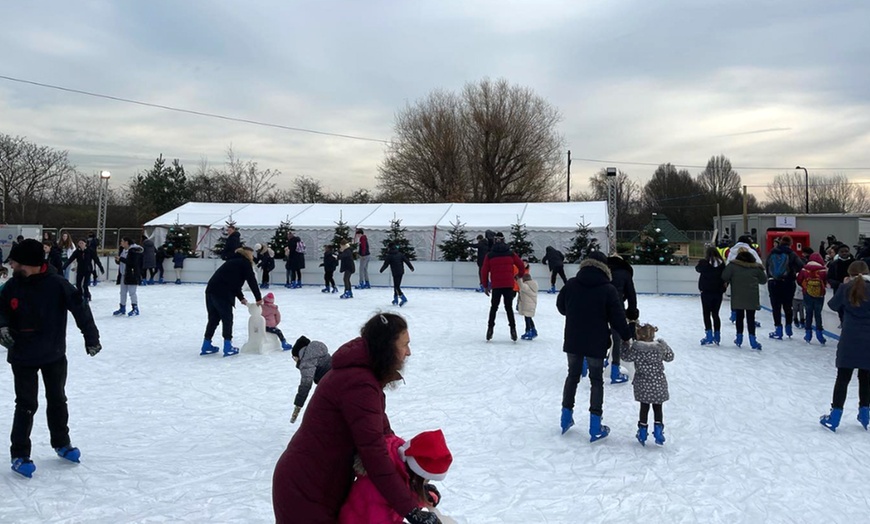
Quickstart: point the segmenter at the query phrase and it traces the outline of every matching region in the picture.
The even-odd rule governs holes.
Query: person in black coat
[[[76,288],[86,301],[91,301],[91,295],[89,289],[88,282],[94,263],[98,267],[101,273],[105,272],[103,267],[99,259],[87,246],[86,240],[78,240],[78,247],[63,267],[63,271],[74,262],[77,262],[76,273]]]
[[[324,268],[324,282],[325,286],[322,292],[327,294],[328,292],[337,293],[337,287],[334,280],[334,273],[338,265],[338,261],[334,253],[332,245],[326,245],[324,248],[324,253],[322,262],[319,266]]]
[[[304,252],[300,252],[300,247],[301,239],[292,232],[288,232],[288,244],[285,250],[285,267],[287,271],[287,282],[284,287],[291,288],[300,288],[302,285],[302,275],[301,270],[305,268],[305,256]]]
[[[633,280],[633,267],[618,255],[607,257],[607,265],[611,272],[611,281],[618,293],[621,304],[628,303],[624,313],[629,321],[636,321],[639,317],[636,292]],[[622,373],[620,368],[621,360],[621,340],[620,335],[616,329],[612,329],[611,372],[611,384],[626,383],[629,378],[627,374]]]
[[[547,264],[551,274],[550,278],[551,286],[549,293],[554,294],[557,292],[555,286],[557,275],[561,277],[564,286],[567,280],[564,270],[564,263],[565,257],[563,253],[551,246],[546,246],[546,253],[541,262]]]
[[[705,338],[701,339],[701,345],[719,344],[721,339],[721,323],[719,312],[727,285],[722,279],[725,263],[718,249],[710,245],[706,251],[705,258],[701,259],[696,266],[696,270],[699,274],[698,287],[701,293],[702,311],[705,333]]]
[[[584,357],[588,363],[591,387],[590,404],[590,432],[591,442],[606,437],[610,428],[601,424],[603,409],[603,363],[611,343],[611,327],[615,328],[623,341],[629,341],[631,335],[622,302],[616,289],[611,282],[611,272],[607,265],[607,257],[599,252],[593,252],[583,261],[576,277],[569,279],[558,295],[556,303],[558,311],[565,316],[565,325],[563,351],[567,353],[568,371],[563,390],[561,427],[564,434],[574,424],[573,413],[577,386],[581,377]]]
[[[239,232],[233,224],[226,227],[228,235],[221,253],[221,259],[228,260],[237,256],[237,251],[241,246],[241,237]]]
[[[51,240],[43,240],[43,247],[45,262],[54,268],[58,273],[62,273],[63,270],[62,253],[59,246]]]
[[[137,289],[143,278],[142,259],[143,261],[143,251],[142,247],[138,245],[129,237],[123,237],[120,243],[120,252],[116,259],[119,269],[120,297],[120,308],[113,313],[114,316],[120,316],[126,314],[126,300],[129,293],[131,304],[131,310],[127,316],[137,316],[140,314],[138,304]]]
[[[164,261],[168,258],[165,246],[161,245],[156,252],[156,267],[159,285],[164,283]]]
[[[255,250],[255,254],[254,261],[257,267],[262,270],[262,279],[260,285],[261,289],[268,289],[270,286],[270,273],[275,269],[274,254],[268,243],[264,245],[257,243],[254,248]]]
[[[340,271],[343,275],[344,293],[339,297],[343,299],[353,298],[351,280],[351,276],[355,271],[355,265],[353,257],[353,250],[349,242],[345,241],[341,245],[341,251],[338,257]]]
[[[31,431],[38,404],[39,374],[42,374],[45,389],[46,411],[51,445],[60,457],[77,463],[81,452],[71,445],[68,423],[69,416],[65,386],[67,377],[66,339],[68,312],[72,313],[76,323],[84,338],[86,352],[93,357],[101,350],[99,333],[88,305],[77,290],[51,267],[44,266],[44,251],[39,241],[28,239],[15,246],[9,255],[14,275],[0,290],[0,343],[7,348],[7,360],[11,365],[14,379],[15,407],[11,433],[11,446],[12,470],[30,478],[36,469],[31,459]]]
[[[478,267],[478,273],[479,275],[484,262],[484,260],[490,249],[490,243],[483,235],[479,235],[476,237],[477,243],[470,246],[476,248],[476,260]],[[478,292],[484,292],[485,288],[482,284],[475,290]]]
[[[222,335],[224,340],[223,353],[225,357],[237,354],[239,350],[232,345],[233,311],[235,299],[238,298],[243,305],[247,305],[247,301],[242,291],[243,284],[247,283],[254,295],[257,304],[262,306],[262,298],[253,267],[253,250],[248,247],[243,247],[236,250],[237,255],[223,263],[215,272],[209,280],[205,292],[205,298],[208,318],[201,350],[201,355],[207,355],[219,351],[218,347],[212,345],[212,339],[219,323],[222,324]]]
[[[98,258],[99,240],[95,235],[94,232],[89,232],[87,238],[87,247],[94,253],[94,258]],[[96,286],[98,282],[97,268],[92,266],[91,269],[92,285]]]
[[[389,243],[387,253],[385,257],[384,262],[379,272],[382,273],[389,267],[392,275],[394,294],[392,304],[402,306],[408,301],[401,289],[401,284],[404,273],[404,265],[407,265],[413,273],[414,268],[406,254],[399,251],[397,247],[394,243]]]
[[[785,317],[785,336],[792,337],[793,309],[792,305],[797,285],[796,281],[797,275],[803,267],[804,263],[791,248],[793,239],[788,235],[784,235],[780,240],[780,245],[772,250],[767,259],[765,266],[768,278],[768,288],[775,327],[775,331],[769,334],[770,338],[782,340],[783,336],[783,312]],[[784,256],[784,273],[779,275],[773,273],[778,269],[777,259]]]

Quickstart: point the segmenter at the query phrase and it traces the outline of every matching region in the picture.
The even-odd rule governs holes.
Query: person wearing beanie
[[[827,271],[823,258],[818,253],[814,253],[809,256],[809,261],[800,272],[796,278],[803,295],[802,301],[806,311],[804,327],[805,331],[804,340],[809,344],[813,337],[815,320],[815,334],[819,343],[823,345],[828,341],[823,335],[824,327],[822,321],[822,312],[828,284]]]
[[[143,248],[139,246],[129,237],[125,237],[121,239],[119,256],[115,259],[118,264],[119,269],[120,287],[120,305],[119,309],[113,312],[113,316],[123,316],[125,313],[130,317],[139,315],[138,300],[137,293],[138,285],[144,280],[144,275],[142,267],[143,253]],[[131,301],[131,311],[126,313],[126,302],[128,293]]]
[[[347,240],[343,240],[340,246],[340,252],[338,256],[339,266],[339,270],[343,275],[344,293],[339,297],[342,299],[346,299],[353,298],[351,279],[351,275],[355,272],[355,265],[353,257],[353,250],[350,244]]]
[[[268,289],[270,286],[270,273],[275,269],[274,252],[268,244],[263,245],[259,244],[255,244],[255,260],[257,267],[262,270],[262,275],[260,287],[262,289]]]
[[[632,335],[626,320],[626,313],[617,290],[611,283],[611,272],[607,264],[607,258],[603,253],[596,251],[589,254],[586,260],[581,263],[579,273],[564,285],[557,296],[556,305],[558,310],[565,318],[563,351],[567,354],[568,372],[563,389],[561,419],[562,434],[574,425],[573,414],[577,387],[583,372],[584,358],[588,365],[588,373],[591,385],[589,413],[590,417],[589,435],[592,442],[608,436],[609,428],[602,423],[604,391],[603,386],[603,368],[608,349],[612,345],[611,329],[615,329],[622,341],[628,341]]]
[[[265,294],[261,308],[261,313],[265,320],[266,332],[276,335],[279,339],[283,350],[290,350],[291,346],[287,341],[282,331],[277,327],[281,320],[281,315],[278,307],[275,303],[275,298],[272,292]]]
[[[236,249],[236,256],[230,258],[219,267],[209,280],[205,292],[207,314],[208,318],[200,355],[207,355],[215,353],[220,350],[217,346],[213,346],[211,342],[219,322],[222,326],[223,346],[223,353],[225,357],[238,354],[239,350],[232,345],[233,310],[236,297],[244,305],[248,305],[242,289],[243,284],[247,283],[254,295],[257,305],[263,306],[262,298],[253,269],[253,251],[249,246]]]
[[[31,459],[31,431],[38,404],[39,376],[41,372],[45,389],[46,412],[51,444],[60,458],[79,463],[81,452],[71,445],[68,423],[69,415],[65,388],[67,377],[66,339],[68,312],[72,313],[77,325],[84,337],[86,353],[94,357],[101,349],[98,330],[87,302],[71,283],[45,264],[43,246],[38,240],[25,239],[13,247],[9,256],[13,275],[0,291],[0,343],[7,348],[7,360],[11,365],[14,383],[15,407],[11,433],[11,447],[12,471],[30,478],[37,469]]]
[[[291,349],[291,354],[301,375],[301,379],[294,402],[294,410],[290,422],[295,422],[309,394],[312,384],[318,384],[325,374],[331,369],[332,359],[327,347],[323,342],[310,340],[303,335],[298,338]]]
[[[453,459],[447,445],[442,431],[438,429],[421,433],[406,442],[396,435],[390,435],[386,440],[387,450],[396,470],[418,498],[418,514],[426,518],[434,517],[434,520],[422,520],[422,522],[439,522],[436,515],[426,512],[422,508],[433,509],[440,501],[440,491],[430,481],[444,479]],[[354,467],[357,477],[339,515],[339,524],[352,524],[364,522],[390,524],[399,524],[403,522],[403,516],[398,514],[379,493],[374,483],[357,457],[354,463]]]
[[[503,301],[509,324],[510,336],[514,342],[518,339],[513,308],[513,301],[516,295],[514,289],[515,275],[521,278],[526,272],[523,261],[510,248],[504,241],[503,233],[496,233],[492,248],[485,257],[480,270],[480,285],[485,287],[485,295],[491,298],[486,337],[487,342],[492,339],[496,317],[500,303]]]
[[[414,524],[438,521],[427,518],[433,515],[421,512],[419,505],[420,497],[411,490],[407,482],[396,469],[387,452],[387,438],[393,434],[386,410],[385,387],[402,381],[401,371],[411,354],[408,323],[399,315],[392,313],[379,313],[367,320],[360,331],[360,336],[344,344],[332,356],[332,366],[315,389],[300,425],[275,466],[272,482],[272,501],[276,524],[327,522],[336,522],[354,481],[354,455],[358,456],[380,495],[384,497],[392,509]]]

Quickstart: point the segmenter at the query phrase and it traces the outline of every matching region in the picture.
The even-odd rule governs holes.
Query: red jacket
[[[808,293],[807,285],[809,280],[819,279],[821,288],[815,291],[820,294],[820,297],[824,297],[828,283],[827,276],[827,269],[821,256],[817,253],[813,253],[810,257],[809,261],[797,275],[797,281],[801,286],[804,292]]]
[[[399,524],[403,523],[403,515],[397,514],[378,491],[374,484],[366,474],[357,478],[352,487],[349,495],[340,512],[339,524],[360,524],[364,523]],[[391,459],[396,470],[407,484],[410,480],[405,463],[399,455],[398,448],[404,444],[404,440],[392,434],[386,440]],[[418,503],[419,507],[423,507],[423,503]]]
[[[496,243],[493,248],[485,257],[480,272],[481,285],[486,287],[489,280],[491,283],[490,288],[506,288],[513,289],[515,284],[513,267],[516,267],[520,278],[525,272],[524,265],[521,259],[504,243]]]
[[[319,524],[337,522],[341,507],[347,497],[354,479],[353,463],[355,453],[359,455],[371,481],[398,514],[405,515],[417,507],[418,501],[405,480],[397,471],[387,449],[386,437],[393,434],[385,410],[385,396],[370,367],[370,359],[365,339],[357,338],[340,347],[333,356],[331,370],[320,382],[303,417],[301,424],[277,463],[274,473],[272,491],[273,507],[277,523]]]

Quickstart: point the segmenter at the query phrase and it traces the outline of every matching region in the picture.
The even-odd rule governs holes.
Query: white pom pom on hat
[[[452,462],[452,455],[447,447],[442,430],[435,430],[422,432],[408,441],[399,448],[399,453],[402,459],[406,461],[411,470],[423,478],[429,480],[443,480]]]

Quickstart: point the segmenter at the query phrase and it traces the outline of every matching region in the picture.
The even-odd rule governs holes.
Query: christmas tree
[[[336,225],[334,232],[334,236],[331,244],[333,248],[333,253],[339,253],[341,250],[340,245],[345,242],[349,243],[352,249],[356,251],[358,245],[351,241],[353,237],[349,225],[345,222],[344,222],[340,214],[340,218]]]
[[[632,258],[633,263],[645,265],[671,265],[676,262],[673,256],[674,248],[669,246],[668,239],[664,237],[661,229],[651,224],[640,233],[640,243],[635,245],[635,252]]]
[[[393,219],[386,239],[382,240],[383,247],[380,252],[380,259],[384,260],[388,250],[388,245],[391,243],[395,245],[399,251],[407,255],[409,260],[416,260],[415,248],[410,244],[405,235],[406,228],[401,227],[401,219]]]
[[[528,233],[524,224],[517,223],[511,226],[511,230],[510,234],[511,238],[509,245],[512,251],[522,259],[532,263],[539,262],[538,258],[534,256],[534,250],[531,242],[526,239]]]
[[[221,257],[226,241],[229,235],[228,230],[229,226],[237,229],[235,221],[230,217],[227,221],[225,226],[221,232],[221,237],[217,241],[213,247],[212,251],[217,257]],[[245,243],[244,240],[240,240],[240,245],[244,247]]]
[[[191,237],[189,231],[176,222],[173,226],[170,227],[166,238],[162,246],[168,257],[172,257],[177,250],[181,251],[187,257],[195,257],[191,247]]]
[[[593,237],[594,231],[588,224],[578,223],[572,243],[566,254],[566,262],[571,263],[575,263],[586,257],[588,253],[600,250],[600,246],[597,239]]]
[[[275,254],[275,259],[283,259],[285,255],[284,251],[288,244],[288,233],[293,231],[291,221],[282,221],[276,231],[269,243]]]
[[[457,215],[457,223],[450,223],[453,227],[444,243],[437,245],[442,252],[443,259],[446,261],[467,261],[471,259],[470,244],[466,236],[464,224],[459,222],[459,218]]]

